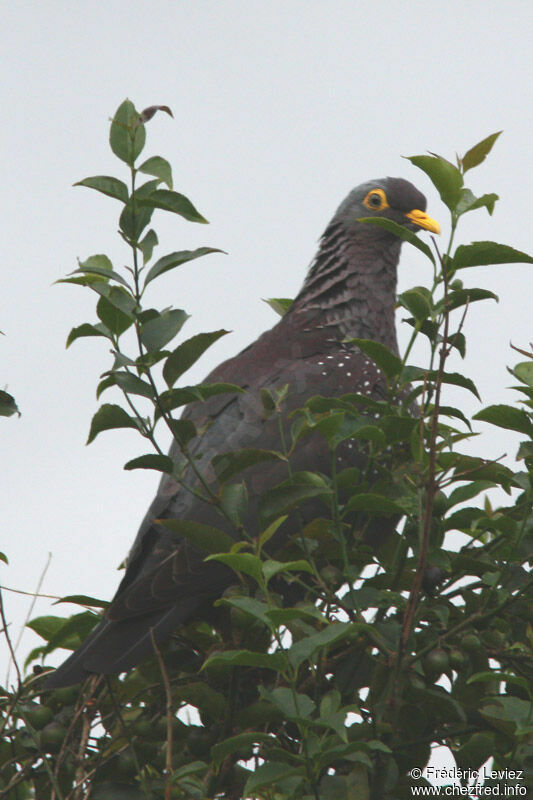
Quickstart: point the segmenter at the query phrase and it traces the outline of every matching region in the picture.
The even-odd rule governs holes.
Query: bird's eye
[[[369,192],[364,199],[363,202],[365,206],[372,210],[382,210],[388,207],[387,199],[385,192],[381,189],[374,189]]]

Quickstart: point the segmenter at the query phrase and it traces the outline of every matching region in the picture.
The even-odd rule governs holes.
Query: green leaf
[[[176,441],[185,447],[197,434],[196,427],[192,421],[188,419],[171,419],[167,421],[167,423],[171,430]]]
[[[236,666],[244,666],[270,669],[278,672],[282,671],[285,665],[285,659],[281,653],[262,653],[246,650],[230,651],[218,652],[208,657],[201,670],[208,668],[214,664],[224,664]]]
[[[210,753],[212,761],[221,764],[227,756],[251,745],[263,742],[272,742],[272,736],[266,733],[254,731],[242,733],[224,740],[214,745],[211,749]]]
[[[104,254],[95,254],[90,256],[82,262],[78,261],[79,267],[84,269],[85,271],[98,270],[98,274],[105,276],[111,275],[113,270],[112,261]]]
[[[352,511],[361,511],[369,513],[373,516],[389,516],[398,514],[403,515],[404,512],[401,506],[384,496],[370,492],[365,492],[351,497],[344,509],[345,513]]]
[[[144,286],[160,275],[184,263],[212,253],[224,253],[225,251],[216,248],[202,247],[192,251],[185,250],[171,253],[159,259],[149,270],[145,279]]]
[[[294,473],[292,478],[273,488],[264,493],[260,499],[259,504],[260,515],[264,519],[278,518],[294,506],[307,499],[332,495],[332,489],[318,476],[311,473]]]
[[[122,407],[114,404],[104,404],[95,414],[92,419],[89,435],[86,444],[91,443],[101,431],[122,428],[130,428],[139,429],[138,423],[135,418],[130,417]]]
[[[183,325],[189,317],[187,313],[180,309],[168,309],[159,314],[142,325],[140,336],[143,344],[147,350],[151,352],[159,350],[172,340],[181,329]]]
[[[283,317],[290,309],[293,303],[293,299],[287,298],[270,298],[263,301],[268,304],[279,316]]]
[[[345,420],[345,412],[331,413],[317,420],[301,418],[297,419],[292,431],[293,442],[297,442],[302,435],[310,430],[318,430],[327,439],[330,446],[338,439],[339,432]],[[350,419],[349,422],[354,422]]]
[[[135,318],[134,312],[136,308],[136,303],[135,299],[130,292],[120,286],[111,286],[106,283],[100,281],[92,285],[93,290],[125,315],[134,320]]]
[[[156,522],[162,525],[170,530],[181,538],[187,539],[189,541],[201,550],[210,554],[220,554],[231,549],[235,542],[228,534],[218,529],[211,526],[189,520],[171,519],[160,519]]]
[[[415,287],[399,295],[398,299],[398,303],[412,313],[415,319],[420,322],[424,321],[432,315],[431,296],[425,287]]]
[[[326,619],[315,606],[310,605],[305,607],[291,608],[275,608],[269,609],[266,613],[268,620],[276,626],[281,626],[286,624],[295,620],[302,620],[311,625],[316,626],[316,622],[327,623]]]
[[[360,218],[356,221],[363,223],[373,224],[381,227],[414,246],[435,264],[435,258],[429,246],[423,241],[419,239],[417,233],[389,219],[382,217],[367,217]]]
[[[171,191],[173,187],[172,178],[172,171],[170,163],[165,159],[159,156],[155,156],[146,160],[138,169],[142,173],[154,176],[158,178],[166,184]]]
[[[94,325],[87,323],[86,323],[74,328],[70,332],[66,344],[67,349],[76,339],[84,337],[98,337],[111,338],[111,334],[107,326],[100,324]]]
[[[461,190],[463,186],[463,178],[460,171],[451,163],[437,156],[419,155],[420,156],[407,157],[409,161],[428,175],[440,195],[443,202],[447,205],[450,210],[455,210],[461,196]]]
[[[146,136],[144,125],[140,122],[138,113],[130,100],[126,99],[119,107],[116,112],[112,121],[110,131],[110,146],[115,155],[131,167],[133,167],[136,159],[144,147]]]
[[[495,727],[510,735],[523,733],[530,734],[532,730],[533,708],[533,703],[530,701],[511,696],[500,696],[492,698],[487,697],[483,706],[478,712]]]
[[[448,509],[459,503],[461,503],[471,499],[476,496],[481,492],[493,487],[493,483],[489,481],[479,481],[473,481],[464,486],[458,488],[452,491],[447,501],[447,509]]]
[[[141,251],[143,255],[143,267],[152,257],[153,251],[155,247],[158,243],[158,238],[156,232],[152,229],[150,229],[139,243],[138,246]]]
[[[221,508],[237,527],[241,525],[248,508],[248,493],[246,484],[243,480],[241,483],[229,484],[224,484],[220,495],[221,501]]]
[[[438,370],[427,370],[414,366],[407,365],[402,372],[402,381],[407,382],[415,382],[420,381],[424,382],[437,380],[439,376]],[[452,385],[456,385],[466,389],[473,393],[479,399],[481,399],[475,385],[472,380],[459,373],[442,373],[442,382]]]
[[[141,206],[141,201],[151,196],[160,182],[156,179],[151,181],[146,182],[137,188],[123,208],[119,218],[119,227],[128,242],[132,243],[136,243],[144,230],[149,223],[153,214],[153,208],[146,206]]]
[[[471,530],[478,520],[484,517],[484,511],[477,507],[465,507],[454,512],[445,519],[443,526],[445,530],[458,530],[467,531]]]
[[[242,393],[244,390],[240,387],[232,384],[220,383],[215,384],[198,384],[198,385],[169,390],[162,392],[159,398],[159,404],[165,413],[167,412],[192,402],[199,401],[201,402],[213,396],[227,393],[231,394],[236,393]],[[156,411],[156,420],[162,415],[158,409]]]
[[[499,300],[498,296],[491,291],[479,288],[474,288],[470,289],[458,289],[450,292],[448,298],[448,309],[452,310],[471,303],[487,299],[494,299],[497,303]],[[446,304],[443,298],[436,306],[437,311],[444,310]]]
[[[270,629],[272,629],[272,623],[270,617],[270,611],[268,606],[264,603],[253,598],[244,596],[240,597],[224,597],[216,603],[235,607],[260,621]]]
[[[111,301],[106,296],[100,296],[96,307],[97,315],[107,330],[118,336],[125,332],[133,323],[133,318],[129,313],[125,313],[121,310]]]
[[[214,456],[211,462],[215,471],[218,481],[222,483],[251,466],[268,461],[282,461],[286,460],[281,453],[274,451],[249,448],[237,451],[232,451]]]
[[[448,406],[439,406],[439,414],[441,415],[459,419],[471,430],[471,425],[469,420],[462,411],[454,407]]]
[[[513,368],[512,373],[522,382],[528,386],[533,387],[533,360],[528,361],[519,363]]]
[[[283,762],[268,761],[255,769],[248,779],[243,791],[243,797],[255,797],[268,796],[272,795],[272,787],[274,787],[281,781],[292,776],[305,776],[305,769],[303,766],[295,767]],[[264,795],[260,791],[265,787],[269,787],[269,791],[268,795]],[[289,796],[284,793],[277,792],[277,796]]]
[[[261,559],[251,554],[245,553],[219,553],[209,556],[207,560],[216,560],[228,566],[237,572],[243,573],[251,576],[259,583],[262,576],[262,563]]]
[[[44,652],[50,652],[57,647],[74,650],[89,634],[95,626],[101,620],[101,616],[90,611],[87,611],[74,615],[66,619],[62,618],[63,624],[53,634],[48,641],[48,645]]]
[[[385,447],[386,443],[386,439],[385,435],[381,429],[374,425],[363,425],[344,437],[342,434],[342,428],[339,435],[340,442],[341,441],[348,438],[351,439],[372,442],[379,448]]]
[[[263,563],[263,575],[267,584],[273,576],[285,572],[302,571],[312,573],[313,571],[310,565],[307,561],[301,559],[287,562],[281,562],[269,559]]]
[[[322,696],[320,703],[320,707],[319,711],[321,716],[326,716],[330,714],[335,713],[340,709],[342,698],[340,692],[335,689]]]
[[[462,188],[461,197],[456,209],[458,216],[479,208],[485,207],[490,215],[492,215],[496,201],[500,198],[498,195],[494,193],[485,194],[478,198],[467,188]]]
[[[229,331],[223,330],[218,330],[207,333],[200,333],[192,337],[184,342],[175,349],[167,359],[163,368],[163,376],[168,386],[172,387],[178,378],[192,366],[210,346]]]
[[[282,515],[269,525],[260,535],[258,543],[260,551],[268,541],[274,536],[278,529],[286,520],[288,515]]]
[[[0,389],[0,416],[8,417],[17,414],[20,416],[20,413],[15,400],[13,396],[5,391]]]
[[[86,261],[84,264],[80,264],[80,268],[70,274],[80,274],[100,277],[106,282],[111,281],[115,281],[125,287],[131,292],[129,285],[126,280],[123,279],[121,275],[112,270],[95,266],[85,267]]]
[[[419,425],[419,421],[415,418],[411,417],[400,417],[389,415],[381,417],[380,423],[389,444],[393,444],[397,442],[405,441],[409,441],[413,431]]]
[[[488,406],[475,414],[473,418],[481,421],[488,422],[494,425],[505,429],[512,430],[531,436],[533,435],[533,423],[529,414],[523,410],[502,404]]]
[[[124,470],[143,469],[151,469],[169,474],[173,474],[174,465],[172,459],[167,456],[156,454],[147,454],[128,461],[124,466]]]
[[[115,350],[112,351],[115,358],[113,366],[111,371],[117,371],[125,367],[136,367],[136,362],[124,353]]]
[[[482,163],[490,152],[494,144],[503,131],[500,131],[490,135],[469,149],[461,160],[462,169],[464,173]]]
[[[94,189],[108,196],[126,203],[128,199],[128,189],[125,183],[113,177],[107,176],[96,176],[86,178],[74,184],[74,186],[83,186]]]
[[[514,473],[509,469],[500,464],[492,462],[476,457],[472,457],[462,453],[452,452],[443,452],[438,455],[438,463],[444,470],[454,469],[454,479],[459,480],[487,480],[502,486],[507,491],[514,482]]]
[[[44,639],[48,641],[62,628],[66,621],[64,617],[60,617],[49,615],[35,618],[27,623],[27,627],[31,629]]]
[[[115,380],[112,376],[108,375],[107,377],[100,381],[97,387],[96,394],[96,399],[100,398],[101,394],[109,388],[116,386]]]
[[[177,214],[190,221],[207,224],[208,221],[199,213],[187,197],[179,193],[173,191],[162,189],[157,189],[150,194],[150,196],[139,200],[139,204],[147,206],[153,209],[156,208],[169,211]]]
[[[69,603],[83,606],[87,606],[97,608],[106,608],[109,604],[109,602],[91,596],[81,595],[70,595],[61,598],[55,601],[54,605],[65,603]]]
[[[116,371],[110,375],[114,380],[115,384],[121,388],[124,392],[145,397],[152,399],[154,398],[154,391],[151,385],[130,372]]]
[[[316,703],[306,694],[297,693],[290,688],[282,687],[270,691],[261,685],[260,693],[264,698],[274,704],[284,715],[286,719],[301,720],[308,720],[316,707]],[[346,623],[337,623],[343,625]]]
[[[355,338],[348,341],[358,346],[365,354],[369,356],[388,378],[393,378],[401,372],[402,368],[402,360],[388,348],[381,343],[365,339]]]
[[[355,635],[368,626],[361,624],[356,624],[340,622],[335,622],[330,624],[320,632],[305,637],[291,646],[288,652],[288,656],[293,668],[297,669],[303,661],[307,660],[319,649],[326,647]]]
[[[461,245],[457,248],[453,257],[452,265],[455,270],[468,267],[488,265],[519,263],[533,263],[533,257],[521,251],[515,249],[509,246],[489,241],[479,241],[466,245]]]

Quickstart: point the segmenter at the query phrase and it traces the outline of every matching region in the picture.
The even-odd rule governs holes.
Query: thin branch
[[[17,674],[18,686],[19,693],[22,687],[22,676],[16,657],[9,632],[7,619],[5,613],[2,593],[0,589],[0,614],[2,622],[4,636],[5,636],[10,654],[11,662],[14,666]],[[8,672],[9,674],[9,667]]]
[[[172,795],[171,777],[172,773],[173,737],[173,724],[174,720],[172,692],[167,670],[160,650],[156,642],[152,627],[150,633],[153,648],[158,662],[165,690],[166,702],[167,729],[166,748],[165,781],[165,800],[170,800]]]
[[[441,347],[439,353],[439,363],[437,377],[435,384],[435,397],[428,444],[429,458],[425,497],[425,507],[422,519],[422,533],[416,570],[405,612],[398,661],[399,665],[407,648],[407,643],[413,626],[417,602],[421,590],[423,577],[427,564],[434,499],[439,487],[436,480],[437,452],[436,446],[438,430],[440,404],[445,364],[450,351],[449,334],[450,315],[449,302],[449,280],[447,268],[447,258],[443,258],[435,242],[436,249],[441,264],[444,286],[444,327]],[[452,224],[452,240],[454,228]]]
[[[31,602],[25,619],[20,630],[14,646],[15,652],[18,648],[27,624],[29,621],[36,603],[37,599],[40,595],[39,594],[40,589],[44,581],[45,576],[51,562],[52,555],[49,551],[47,560],[39,577],[36,589],[32,594],[32,602]]]
[[[55,601],[61,600],[63,598],[60,596],[53,595],[37,592],[39,591],[31,592],[13,588],[5,585],[0,585],[1,590],[26,596],[35,597],[54,600]]]

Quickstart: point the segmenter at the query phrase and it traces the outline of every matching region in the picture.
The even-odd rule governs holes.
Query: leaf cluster
[[[35,672],[13,690],[6,690],[0,709],[5,740],[0,749],[2,790],[24,796],[74,798],[87,789],[91,798],[232,798],[351,800],[400,800],[412,797],[411,769],[426,767],[435,744],[449,746],[460,769],[477,769],[491,756],[495,769],[523,769],[524,781],[532,780],[533,616],[531,561],[533,554],[533,360],[529,352],[511,371],[520,402],[486,407],[471,418],[444,400],[448,384],[479,396],[466,371],[451,372],[446,364],[453,350],[466,357],[464,322],[470,303],[497,298],[482,287],[465,287],[457,272],[471,266],[533,260],[515,249],[489,241],[452,247],[460,217],[483,206],[492,214],[496,194],[476,198],[464,184],[464,175],[486,159],[497,133],[472,148],[454,164],[434,154],[409,159],[428,174],[450,211],[451,235],[446,253],[431,249],[400,227],[397,233],[427,254],[433,269],[433,284],[404,291],[397,302],[408,312],[413,337],[402,358],[377,342],[360,339],[351,342],[381,368],[388,390],[382,400],[351,394],[340,398],[312,397],[301,410],[287,412],[288,387],[262,392],[263,417],[279,421],[280,441],[277,450],[248,449],[217,454],[189,489],[219,510],[220,526],[176,519],[161,521],[171,533],[232,573],[235,581],[212,607],[188,622],[153,657],[122,677],[90,680],[86,686],[44,692],[40,664],[56,648],[75,649],[98,621],[102,601],[84,597],[63,598],[84,609],[68,618],[47,615],[29,623],[45,642],[27,657]],[[241,388],[224,384],[176,386],[188,369],[225,331],[201,333],[170,347],[188,317],[183,310],[144,308],[146,285],[182,263],[215,251],[210,248],[168,254],[151,263],[158,236],[148,228],[154,209],[168,210],[196,223],[205,221],[185,197],[173,191],[170,163],[158,156],[136,165],[146,140],[145,124],[161,107],[151,107],[140,114],[125,100],[111,124],[110,148],[130,169],[130,186],[106,175],[79,182],[121,202],[120,234],[131,250],[131,266],[122,274],[102,254],[85,260],[68,280],[96,292],[98,323],[84,323],[70,333],[68,344],[82,336],[105,336],[112,344],[114,363],[103,375],[97,394],[115,386],[122,392],[123,404],[103,404],[92,420],[89,442],[104,431],[121,427],[135,429],[151,444],[151,452],[130,461],[125,468],[151,468],[180,481],[196,467],[202,434],[187,417],[175,417],[173,411]],[[521,434],[517,468],[463,452],[462,443],[475,434],[476,423],[487,423]],[[246,530],[251,510],[246,471],[274,463],[286,467],[286,478],[257,499],[257,536]],[[303,437],[321,436],[331,459],[322,472],[292,471],[291,459]],[[283,527],[310,502],[318,509],[314,519],[287,537]],[[348,443],[360,454],[359,467],[336,471],[337,451]],[[161,420],[171,429],[178,448],[164,455],[154,433]],[[420,334],[430,345],[426,366],[408,363],[413,343]],[[132,331],[138,352],[122,348],[122,335]],[[279,314],[288,311],[290,300],[269,301]]]

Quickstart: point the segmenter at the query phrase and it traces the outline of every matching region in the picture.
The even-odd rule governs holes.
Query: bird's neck
[[[386,249],[366,229],[362,229],[357,240],[348,236],[340,224],[331,223],[321,239],[320,247],[312,263],[302,288],[291,308],[291,313],[316,312],[313,322],[317,325],[336,325],[344,337],[365,338],[379,341],[397,353],[395,318],[396,288],[396,269],[401,244],[400,240],[395,241]]]

